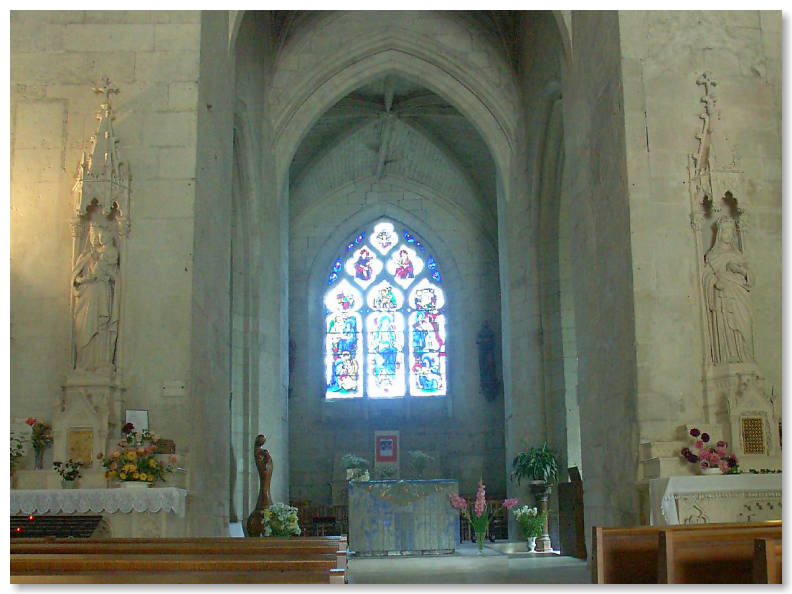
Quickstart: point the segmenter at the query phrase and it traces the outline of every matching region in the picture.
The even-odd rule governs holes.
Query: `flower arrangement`
[[[341,457],[341,463],[346,470],[347,480],[368,480],[369,478],[368,470],[369,463],[367,459],[355,455],[351,453],[347,453]]]
[[[477,544],[480,552],[483,548],[483,541],[491,519],[487,510],[486,503],[485,486],[480,479],[477,489],[472,511],[469,509],[468,502],[462,497],[456,494],[450,494],[449,498],[451,506],[461,512],[463,516],[469,521],[477,537]],[[517,504],[518,500],[513,498],[503,500],[502,506],[508,510]]]
[[[298,508],[282,503],[274,503],[262,511],[262,518],[263,536],[298,536],[302,533],[298,523]]]
[[[81,478],[80,469],[83,465],[81,461],[75,461],[70,458],[66,463],[58,461],[53,462],[53,467],[59,474],[62,480],[72,482],[79,478]]]
[[[545,514],[537,509],[537,507],[531,507],[525,505],[514,510],[513,512],[518,523],[519,523],[525,538],[536,537],[541,536],[544,528],[544,524]]]
[[[31,427],[31,442],[37,457],[40,458],[44,450],[52,445],[53,441],[52,429],[50,425],[37,420],[38,419],[32,417],[26,419],[26,423]],[[41,467],[37,459],[37,468]]]
[[[24,455],[24,441],[11,430],[10,437],[10,469],[13,471],[20,458]]]
[[[540,447],[532,447],[526,452],[521,452],[516,455],[512,463],[513,471],[511,477],[519,486],[521,479],[539,481],[544,481],[549,484],[556,482],[558,477],[558,463],[552,451],[546,442]]]
[[[728,444],[724,441],[718,441],[714,446],[708,445],[712,438],[706,433],[701,432],[698,428],[691,428],[689,434],[696,439],[695,445],[696,453],[693,453],[689,447],[683,447],[680,454],[690,463],[697,464],[701,469],[714,468],[718,468],[723,474],[735,474],[740,473],[737,458],[733,453],[729,454],[727,450]]]
[[[139,481],[151,483],[165,480],[164,475],[169,472],[173,472],[173,466],[176,462],[176,458],[171,456],[168,464],[163,464],[156,459],[155,454],[158,437],[147,430],[140,432],[135,432],[132,423],[127,423],[122,429],[123,439],[118,442],[118,447],[108,455],[98,454],[97,458],[106,469],[105,477],[112,479],[117,479],[121,481]]]

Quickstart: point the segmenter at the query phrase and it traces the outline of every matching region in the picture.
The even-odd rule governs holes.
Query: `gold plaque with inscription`
[[[67,452],[69,458],[73,460],[78,460],[82,461],[84,467],[90,467],[93,459],[93,430],[89,428],[71,428],[68,433]]]

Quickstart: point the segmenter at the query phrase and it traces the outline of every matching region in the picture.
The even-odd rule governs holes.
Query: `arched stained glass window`
[[[380,220],[347,243],[343,254],[335,260],[328,277],[328,289],[324,297],[325,319],[324,369],[327,399],[367,397],[371,398],[441,396],[447,395],[446,340],[446,300],[438,264],[415,235],[404,229],[399,233],[392,221]]]

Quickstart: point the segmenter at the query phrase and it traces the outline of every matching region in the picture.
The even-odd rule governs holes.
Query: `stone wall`
[[[293,499],[310,499],[315,502],[330,502],[329,482],[338,478],[338,458],[347,451],[365,457],[373,464],[375,430],[399,429],[401,442],[401,477],[410,478],[406,451],[419,449],[438,458],[426,477],[459,479],[461,492],[473,495],[478,478],[483,478],[490,494],[505,494],[503,423],[503,399],[488,402],[480,391],[476,337],[486,319],[499,337],[497,256],[491,236],[481,228],[481,223],[446,207],[446,201],[430,189],[403,179],[387,176],[378,184],[364,179],[328,196],[315,196],[336,205],[331,209],[307,208],[304,215],[291,221],[290,264],[290,329],[294,356],[290,377],[290,494]],[[351,237],[383,215],[415,232],[439,264],[447,296],[449,397],[391,401],[387,400],[324,402],[323,328],[324,318],[322,300],[327,287],[327,276],[333,263]]]
[[[636,386],[632,271],[630,251],[630,219],[625,151],[622,75],[619,53],[619,24],[616,12],[575,12],[572,19],[573,59],[562,66],[563,83],[564,139],[566,148],[564,191],[569,200],[568,217],[571,228],[571,270],[573,274],[580,416],[585,506],[586,534],[590,534],[591,525],[629,525],[637,523],[637,494],[634,484],[637,469]]]
[[[81,154],[95,130],[100,97],[91,92],[105,74],[121,92],[110,99],[117,116],[114,125],[122,157],[130,164],[132,176],[131,231],[126,241],[120,345],[126,407],[149,410],[151,428],[176,441],[177,451],[184,454],[194,431],[189,417],[190,386],[185,395],[162,396],[162,383],[190,380],[194,209],[200,18],[198,12],[74,11],[13,11],[11,15],[11,283],[11,357],[10,408],[12,418],[34,416],[50,421],[69,365],[70,335],[69,285],[72,243],[69,221],[73,213],[71,191]]]
[[[696,243],[690,221],[691,210],[688,183],[688,155],[697,151],[704,90],[695,80],[707,70],[718,84],[714,89],[719,115],[713,122],[713,152],[719,160],[712,166],[722,171],[723,187],[731,189],[746,217],[744,252],[756,280],[753,291],[757,364],[766,377],[766,389],[780,395],[781,377],[781,119],[780,96],[781,17],[779,12],[628,12],[619,14],[621,40],[634,285],[638,374],[638,418],[642,441],[675,439],[680,425],[716,420],[706,417],[702,385],[707,327],[702,325],[701,267],[697,266]]]

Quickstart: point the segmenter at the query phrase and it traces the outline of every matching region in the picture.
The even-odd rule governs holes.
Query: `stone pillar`
[[[552,552],[551,539],[550,541],[548,526],[548,501],[551,490],[551,486],[544,481],[531,481],[530,488],[535,500],[536,506],[540,512],[544,514],[543,534],[537,538],[535,552]]]

